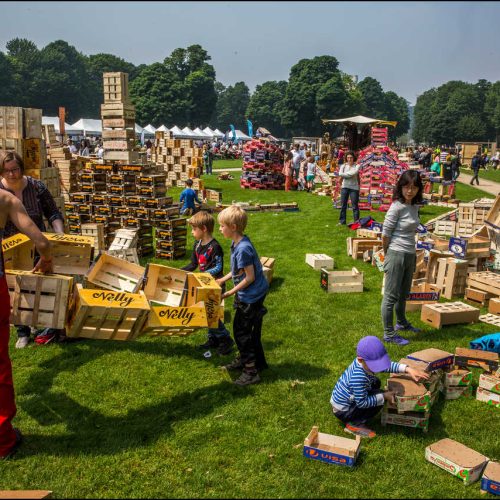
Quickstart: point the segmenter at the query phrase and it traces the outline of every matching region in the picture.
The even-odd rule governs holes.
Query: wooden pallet
[[[145,272],[145,268],[110,255],[101,253],[86,274],[86,283],[94,287],[123,292],[136,293],[142,286],[143,277]]]
[[[464,323],[470,323],[478,321],[480,312],[478,308],[473,307],[467,304],[460,302],[452,302],[446,303],[426,304],[422,306],[421,319],[424,323],[428,323],[439,329],[444,325]]]
[[[73,284],[73,278],[59,275],[43,275],[24,271],[6,270],[6,276],[11,302],[11,324],[23,325],[37,327],[44,327],[60,329],[64,328],[69,306],[69,298]]]
[[[147,319],[150,307],[148,302],[142,290],[137,293],[115,292],[107,290],[85,289],[79,284],[76,285],[74,312],[68,323],[67,333],[68,337],[79,337],[95,339],[125,340],[133,340],[139,335]]]

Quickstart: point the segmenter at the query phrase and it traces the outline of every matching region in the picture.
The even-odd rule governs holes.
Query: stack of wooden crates
[[[102,126],[103,130],[102,133],[104,152],[104,160],[113,160],[124,161],[130,163],[136,162],[139,158],[139,154],[134,150],[135,142],[135,107],[130,101],[128,87],[128,74],[121,72],[109,72],[103,74],[104,94],[104,104],[101,105]]]
[[[189,178],[193,179],[193,189],[198,190],[203,190],[203,183],[199,179],[202,172],[203,164],[203,153],[202,149],[195,146],[193,140],[183,139],[174,139],[172,132],[155,132],[155,142],[151,157],[152,161],[158,165],[162,165],[167,175],[167,186],[185,187],[185,181]]]

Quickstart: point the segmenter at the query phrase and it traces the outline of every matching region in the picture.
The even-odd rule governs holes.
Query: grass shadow
[[[285,281],[286,280],[282,277],[274,277],[269,287],[269,292],[273,292],[278,290],[283,284]]]

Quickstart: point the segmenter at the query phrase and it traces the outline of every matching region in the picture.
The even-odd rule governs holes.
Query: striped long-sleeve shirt
[[[369,391],[372,386],[375,375],[368,374],[356,358],[351,365],[346,369],[337,382],[332,392],[331,398],[330,402],[335,410],[343,411],[355,405],[360,408],[369,408],[384,405],[384,399],[383,394],[369,395]],[[407,365],[395,362],[391,362],[390,368],[387,371],[391,373],[404,373],[406,369]]]

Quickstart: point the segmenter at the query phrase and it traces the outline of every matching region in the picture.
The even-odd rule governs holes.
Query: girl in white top
[[[343,179],[341,189],[341,211],[338,225],[345,225],[348,200],[350,198],[353,211],[353,215],[354,221],[359,220],[359,209],[358,205],[359,201],[359,165],[355,164],[355,160],[354,153],[349,151],[346,156],[346,162],[341,165],[338,174]]]
[[[313,189],[314,185],[314,180],[316,173],[316,165],[315,160],[313,155],[309,156],[307,161],[306,182],[306,187],[309,192]]]

